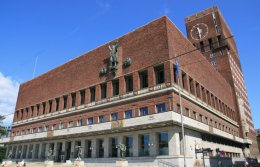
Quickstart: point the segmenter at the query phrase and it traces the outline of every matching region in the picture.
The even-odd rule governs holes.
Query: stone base
[[[84,167],[85,163],[84,161],[80,160],[75,160],[74,163],[75,166],[80,167]]]
[[[44,162],[45,166],[46,167],[53,167],[54,161],[48,161],[48,160]]]
[[[120,161],[116,161],[116,167],[128,167],[128,161],[124,160]]]

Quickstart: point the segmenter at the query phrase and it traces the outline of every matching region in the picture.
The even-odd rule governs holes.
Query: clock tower
[[[244,152],[245,156],[249,156],[254,157],[259,156],[259,153],[257,145],[256,136],[253,123],[245,84],[242,70],[235,41],[232,33],[223,16],[217,6],[213,7],[185,18],[186,29],[188,38],[192,44],[196,47],[219,73],[223,76],[233,89],[233,96],[236,108],[237,115],[239,116],[240,133],[240,137],[244,138]]]

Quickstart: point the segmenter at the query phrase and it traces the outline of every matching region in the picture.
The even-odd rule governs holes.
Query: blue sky
[[[25,82],[33,77],[34,65],[37,56],[39,58],[35,72],[35,76],[42,74],[78,56],[143,25],[161,16],[166,15],[173,21],[184,34],[186,34],[184,19],[187,16],[215,5],[219,7],[234,35],[238,48],[244,74],[253,117],[256,128],[260,128],[260,100],[260,92],[258,87],[260,82],[258,65],[260,61],[259,51],[260,47],[260,37],[259,33],[260,29],[259,8],[260,4],[260,0],[237,1],[215,0],[184,0],[180,1],[174,0],[109,0],[55,0],[33,0],[15,1],[0,1],[0,114],[6,114],[13,112],[19,83]],[[11,117],[10,115],[4,124],[10,124]]]

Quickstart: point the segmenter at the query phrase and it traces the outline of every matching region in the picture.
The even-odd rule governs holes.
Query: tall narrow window
[[[76,93],[72,93],[71,95],[72,101],[71,105],[72,103],[72,107],[75,107],[76,103]]]
[[[132,157],[133,155],[133,137],[131,136],[126,136],[125,139],[126,152],[124,153],[126,153],[126,157]]]
[[[149,87],[148,86],[148,73],[146,69],[145,71],[139,72],[140,86],[141,89]]]
[[[24,114],[24,110],[22,108],[21,113],[21,120],[23,120]],[[38,113],[37,114],[38,116]]]
[[[161,65],[154,68],[155,71],[156,83],[156,84],[160,84],[164,83],[164,65]]]
[[[221,46],[222,46],[222,39],[220,34],[218,37],[217,35],[218,41],[218,45]]]
[[[53,112],[52,111],[52,100],[49,100],[49,113]]]
[[[82,126],[83,122],[82,118],[81,120],[80,118],[77,122],[77,126]]]
[[[159,140],[159,155],[169,155],[169,151],[168,142],[169,138],[168,140],[168,133],[166,132],[162,132],[158,134]]]
[[[211,50],[214,49],[214,44],[212,39],[210,38],[208,39],[209,45],[209,46]]]
[[[130,76],[126,76],[125,79],[126,88],[126,92],[130,92],[133,91],[133,79],[132,75],[128,75]]]
[[[92,125],[94,122],[94,121],[93,117],[91,117],[87,119],[88,125]]]
[[[37,116],[39,116],[40,109],[40,105],[38,103],[37,105]],[[23,111],[23,110],[22,109],[22,111]]]
[[[34,106],[31,106],[31,114],[33,118],[34,115]],[[18,116],[18,113],[17,114]]]
[[[107,89],[107,84],[105,83],[103,84],[101,84],[101,99],[103,99],[107,97],[107,93],[106,95]]]
[[[98,157],[101,157],[99,158],[104,157],[104,140],[103,139],[99,139],[98,142]]]
[[[118,139],[116,138],[111,138],[111,149],[112,157],[117,157],[117,151]]]
[[[174,83],[177,83],[178,79],[178,74],[177,67],[174,63],[173,65],[173,69],[174,79]]]
[[[113,91],[113,96],[115,96],[119,95],[119,80],[114,80],[112,81]]]
[[[46,108],[46,103],[44,101],[43,106],[43,114],[45,114]]]
[[[56,111],[59,111],[59,102],[60,102],[59,98],[57,98],[55,99],[56,103]]]
[[[85,90],[81,90],[80,92],[81,100],[81,104],[80,102],[81,105],[85,104]]]
[[[95,87],[91,87],[90,90],[90,101],[93,102],[95,101]]]
[[[139,152],[140,156],[149,156],[149,147],[151,143],[150,144],[150,139],[148,134],[143,134],[145,135],[140,135],[140,141],[141,139],[140,144],[140,154]]]
[[[205,52],[204,44],[202,40],[200,43],[200,48],[201,52]]]
[[[63,108],[64,109],[68,108],[67,107],[67,96],[63,96],[64,103]]]
[[[30,118],[28,116],[29,110],[30,109],[26,108],[26,118],[24,119]]]
[[[105,122],[105,118],[104,115],[100,115],[99,118],[99,123],[104,123]]]

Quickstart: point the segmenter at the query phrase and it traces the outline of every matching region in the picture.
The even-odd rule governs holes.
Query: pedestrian
[[[248,167],[248,161],[246,159],[244,162],[244,166],[247,167]]]
[[[2,165],[2,167],[5,167],[5,162],[3,160]]]

